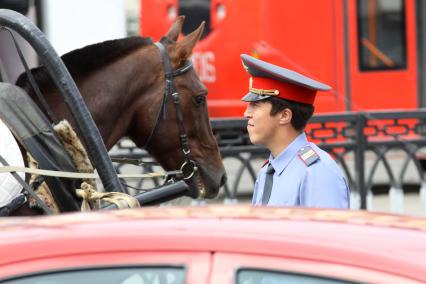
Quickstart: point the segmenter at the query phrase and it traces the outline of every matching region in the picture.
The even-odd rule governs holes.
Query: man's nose
[[[245,110],[244,113],[244,117],[249,118],[251,113],[249,110],[249,105],[248,105]]]

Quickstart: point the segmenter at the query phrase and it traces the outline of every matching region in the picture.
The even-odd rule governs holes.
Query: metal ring
[[[198,168],[196,164],[193,160],[188,160],[190,161],[185,161],[182,165],[180,169],[182,172],[184,181],[192,178],[196,172],[197,172]],[[186,177],[184,175],[185,175],[184,168],[188,166],[192,166],[192,169],[190,174]]]

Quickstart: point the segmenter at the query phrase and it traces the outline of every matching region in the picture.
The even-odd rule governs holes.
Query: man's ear
[[[286,108],[279,113],[280,117],[279,123],[282,125],[289,124],[291,123],[292,115],[292,111],[290,109]]]

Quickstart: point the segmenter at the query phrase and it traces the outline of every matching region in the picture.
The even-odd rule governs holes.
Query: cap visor
[[[250,102],[263,100],[268,98],[271,96],[265,96],[256,94],[249,92],[241,99],[243,101]]]

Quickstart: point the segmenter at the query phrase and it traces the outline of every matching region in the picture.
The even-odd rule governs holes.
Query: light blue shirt
[[[275,170],[271,195],[267,206],[294,206],[311,207],[334,208],[349,208],[349,189],[346,181],[339,167],[329,154],[322,150],[313,143],[308,142],[305,133],[302,133],[281,153],[275,158],[270,154],[269,161]],[[267,166],[264,166],[259,173],[255,185],[252,203],[255,205],[261,205]],[[298,154],[299,150],[309,145],[316,153],[320,158],[308,166]]]

